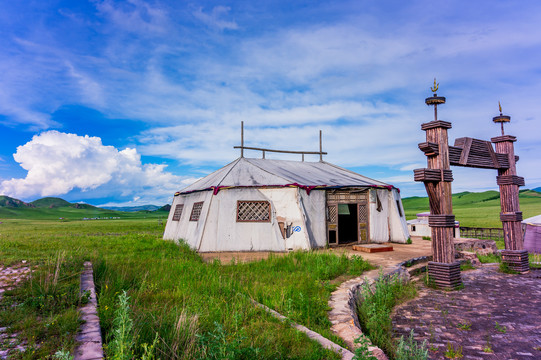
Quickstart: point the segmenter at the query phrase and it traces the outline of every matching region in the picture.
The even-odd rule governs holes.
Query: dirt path
[[[460,348],[463,355],[462,359],[491,359],[504,360],[541,359],[541,271],[532,271],[526,275],[509,275],[498,272],[496,266],[484,266],[480,269],[463,272],[462,276],[465,287],[459,291],[447,292],[424,288],[419,292],[419,297],[399,306],[395,311],[393,318],[394,328],[398,336],[402,335],[406,337],[413,328],[418,341],[429,340],[430,359],[443,359],[448,346],[452,347],[457,353]]]
[[[352,245],[340,247],[318,250],[317,251],[339,254],[345,253],[349,255],[357,255],[361,256],[366,260],[378,267],[392,267],[401,262],[416,257],[431,255],[431,241],[422,240],[420,237],[412,237],[413,244],[406,244],[386,243],[394,247],[392,252],[368,253],[353,250]],[[205,262],[209,262],[218,259],[224,264],[231,263],[232,261],[243,262],[256,261],[268,258],[272,252],[216,252],[212,253],[199,253]],[[284,256],[288,252],[278,253],[274,252],[272,256]]]

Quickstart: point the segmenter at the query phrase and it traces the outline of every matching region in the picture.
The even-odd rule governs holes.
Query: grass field
[[[453,204],[453,212],[461,226],[472,227],[484,227],[501,228],[502,226],[499,217],[501,210],[499,192],[495,191],[489,191],[480,193],[471,193],[467,192],[454,194],[452,198]],[[527,218],[541,214],[541,193],[529,190],[519,192],[519,197],[521,210],[523,213],[523,218]],[[429,211],[428,197],[412,197],[403,199],[403,204],[407,219],[415,219],[417,213],[422,212]]]
[[[359,257],[350,259],[333,255],[314,252],[296,252],[254,263],[223,265],[218,262],[204,263],[198,255],[186,247],[162,240],[163,224],[157,219],[80,221],[7,220],[0,224],[0,248],[1,262],[6,265],[18,263],[23,259],[44,269],[62,253],[64,258],[62,269],[82,268],[83,260],[93,261],[99,302],[99,314],[106,344],[112,344],[119,295],[125,290],[129,297],[130,317],[133,322],[132,347],[136,358],[144,352],[143,344],[151,344],[157,337],[156,354],[159,358],[214,359],[333,359],[338,357],[284,323],[278,321],[251,303],[253,299],[274,309],[293,320],[339,343],[340,339],[331,334],[327,300],[340,281],[360,274],[370,266]],[[62,347],[72,350],[73,342],[67,341],[42,347],[50,354]],[[40,326],[35,316],[18,320],[24,323]],[[29,288],[12,296],[32,296]],[[37,354],[23,358],[43,358],[46,354]],[[109,357],[114,357],[112,346],[108,345]],[[58,316],[49,312],[47,318]],[[18,319],[10,318],[11,324]],[[47,342],[43,335],[40,341]]]

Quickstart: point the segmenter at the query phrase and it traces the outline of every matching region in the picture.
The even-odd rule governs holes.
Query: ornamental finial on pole
[[[495,117],[493,117],[493,122],[502,124],[501,125],[501,129],[502,137],[504,134],[504,123],[506,122],[510,122],[510,116],[503,115],[500,101],[498,102],[500,115]]]
[[[445,97],[437,96],[437,92],[439,88],[439,83],[436,82],[436,78],[434,78],[434,86],[430,88],[433,93],[433,96],[425,99],[425,103],[428,105],[433,105],[434,107],[434,121],[437,121],[437,108],[438,104],[444,104],[446,101]]]
[[[439,84],[440,83],[436,83],[436,78],[434,78],[434,85],[435,86],[431,87],[431,90],[434,94],[435,97],[437,90],[438,92]]]

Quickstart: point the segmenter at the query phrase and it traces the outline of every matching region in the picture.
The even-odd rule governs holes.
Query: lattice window
[[[185,204],[177,204],[175,208],[172,220],[175,221],[179,221],[181,217],[184,205]]]
[[[270,202],[266,201],[237,201],[237,222],[270,222],[271,215],[271,211]]]
[[[328,213],[329,217],[328,221],[331,223],[337,223],[337,206],[335,205],[331,205],[329,206],[328,207]]]
[[[190,217],[190,221],[198,221],[200,216],[203,204],[203,202],[196,202],[198,203],[194,203]]]
[[[367,223],[368,219],[368,208],[364,203],[363,205],[359,205],[358,209],[359,215],[359,222],[360,224],[364,224]]]

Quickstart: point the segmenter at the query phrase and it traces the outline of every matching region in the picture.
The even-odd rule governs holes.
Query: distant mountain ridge
[[[112,210],[83,203],[71,203],[63,199],[55,197],[47,197],[33,201],[28,203],[18,199],[0,195],[0,218],[5,219],[60,219],[61,221],[76,220],[108,219],[149,218],[163,219],[168,217],[170,205],[160,207],[153,205],[149,207],[131,207],[130,211]]]
[[[27,207],[36,207],[31,204],[22,201],[17,199],[2,195],[1,197],[0,195],[0,207],[10,207],[14,208]]]

